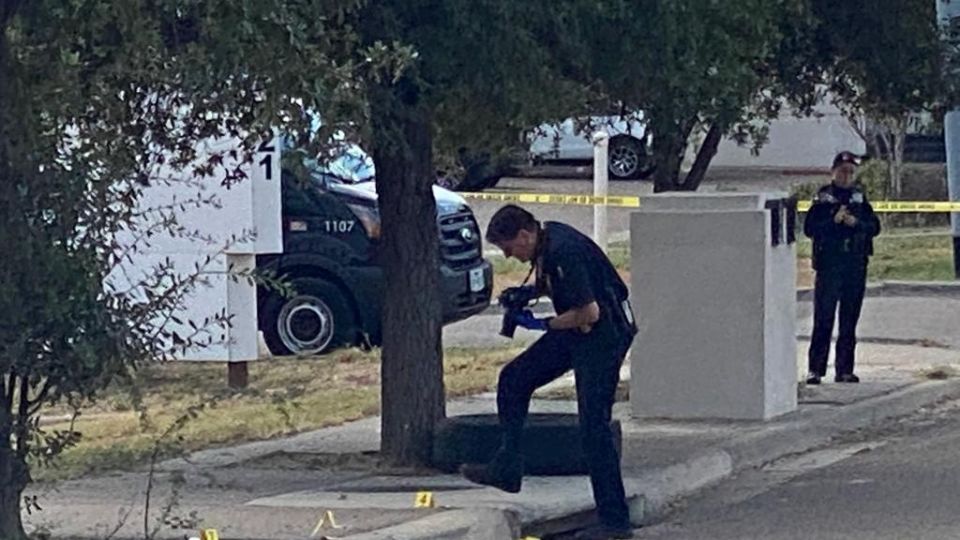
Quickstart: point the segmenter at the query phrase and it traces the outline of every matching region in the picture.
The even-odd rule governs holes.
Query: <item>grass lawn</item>
[[[171,456],[180,451],[188,451],[247,441],[260,440],[339,424],[379,413],[379,353],[345,350],[325,356],[301,359],[286,358],[250,363],[250,387],[241,391],[231,391],[226,386],[226,369],[223,363],[213,364],[178,362],[144,368],[137,375],[147,413],[146,422],[142,422],[134,409],[129,388],[111,388],[95,403],[84,409],[75,426],[82,435],[81,442],[66,451],[49,467],[35,467],[33,473],[36,480],[52,480],[76,477],[91,472],[131,467],[148,462],[158,439],[162,441],[161,456]],[[450,349],[445,352],[445,381],[448,398],[478,393],[494,388],[500,367],[518,353],[519,349]],[[180,418],[197,407],[199,413],[174,433],[162,436]],[[67,429],[69,422],[55,420],[44,427],[48,431]],[[59,408],[43,412],[47,419],[61,418],[67,411]]]
[[[888,280],[926,281],[950,281],[954,279],[952,244],[952,238],[947,230],[897,229],[881,235],[874,240],[875,251],[868,268],[868,281],[873,282]],[[798,244],[798,264],[808,267],[811,250],[811,242],[804,238]],[[797,283],[803,286],[812,286],[812,276],[808,283]]]
[[[952,240],[947,229],[923,229],[911,228],[886,231],[875,240],[875,253],[869,267],[869,280],[873,282],[887,280],[930,281],[953,280]],[[490,258],[494,266],[496,276],[495,285],[495,294],[506,287],[520,284],[528,271],[528,266],[512,259],[507,261],[499,255]],[[797,243],[797,287],[812,287],[814,276],[810,263],[811,241],[802,236]],[[613,243],[609,250],[610,258],[624,279],[629,285],[630,269],[629,242]]]

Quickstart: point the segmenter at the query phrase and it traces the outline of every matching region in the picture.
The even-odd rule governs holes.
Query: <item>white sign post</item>
[[[593,173],[595,197],[606,197],[608,193],[608,163],[609,135],[601,130],[593,133],[592,140],[594,147],[594,169]],[[594,204],[594,239],[603,251],[607,252],[607,206],[603,204]]]
[[[944,119],[944,129],[948,185],[948,197],[951,202],[960,201],[960,109],[954,108],[946,113]],[[953,25],[955,20],[960,19],[960,2],[945,0],[935,0],[937,17],[943,27],[948,28]],[[960,278],[960,214],[952,212],[951,216],[955,278]]]
[[[189,348],[177,355],[178,359],[200,361],[227,361],[231,385],[242,386],[246,384],[246,362],[258,358],[258,336],[256,286],[250,279],[236,276],[253,272],[257,254],[282,252],[281,188],[280,183],[280,142],[278,138],[266,141],[258,147],[251,162],[241,163],[240,141],[234,137],[200,142],[195,162],[180,170],[165,165],[156,171],[138,201],[138,213],[143,216],[138,224],[143,231],[171,214],[176,220],[177,234],[167,234],[168,225],[161,226],[146,242],[132,234],[121,241],[139,245],[131,260],[111,276],[109,285],[138,285],[159,264],[167,262],[173,266],[171,272],[184,279],[201,274],[202,278],[183,300],[180,307],[171,318],[164,326],[184,336],[198,333],[193,327],[223,312],[230,318],[230,327],[210,333],[211,344]],[[194,175],[194,165],[206,164],[213,155],[222,156],[222,163],[212,177]],[[241,171],[238,180],[228,184],[223,182],[223,171]]]

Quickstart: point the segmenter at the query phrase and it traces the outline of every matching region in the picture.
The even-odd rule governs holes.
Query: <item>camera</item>
[[[517,326],[516,317],[519,313],[529,305],[532,300],[536,299],[539,295],[535,286],[527,285],[528,286],[512,287],[504,290],[498,298],[499,305],[503,307],[505,311],[502,321],[500,333],[503,337],[513,338]]]

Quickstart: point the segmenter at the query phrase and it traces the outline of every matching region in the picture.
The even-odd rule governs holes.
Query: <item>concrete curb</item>
[[[884,345],[890,345],[913,346],[927,348],[945,349],[948,350],[954,348],[948,345],[928,339],[906,338],[874,337],[867,336],[863,337],[857,336],[857,343],[866,343]],[[809,342],[812,338],[811,334],[798,334],[797,339],[803,341]]]
[[[960,281],[952,282],[933,281],[929,282],[901,281],[892,280],[867,284],[866,293],[867,297],[927,297],[931,296],[942,297],[955,297],[960,298]],[[813,301],[813,288],[797,288],[797,301]]]
[[[720,449],[710,449],[684,462],[665,467],[641,479],[637,491],[628,488],[628,494],[632,496],[631,509],[631,518],[635,525],[648,525],[657,519],[672,500],[684,495],[689,494],[716,483],[732,475],[736,470],[733,458],[727,451]]]
[[[923,382],[829,411],[817,410],[802,411],[796,418],[753,434],[709,448],[686,461],[650,471],[639,477],[624,478],[633,518],[636,525],[647,525],[662,517],[670,502],[718,482],[741,470],[757,467],[791,454],[801,453],[825,445],[838,436],[872,426],[884,421],[910,414],[925,406],[960,397],[960,379],[943,381]],[[420,539],[433,538],[508,538],[512,536],[482,536],[496,530],[506,533],[509,529],[498,528],[480,533],[477,515],[494,527],[508,526],[518,518],[511,510],[491,510],[465,509],[436,514],[380,531],[345,537],[354,540]],[[521,523],[523,534],[538,536],[571,530],[587,523],[591,516],[590,510],[578,502],[566,507],[559,507],[549,516],[542,516],[534,522]]]
[[[507,539],[518,538],[520,533],[520,522],[516,514],[510,511],[487,509],[472,509],[441,512],[414,521],[375,531],[342,537],[351,540],[452,540],[470,538]]]
[[[960,297],[960,281],[931,282],[898,281],[893,280],[879,283],[875,294],[879,296],[937,296]]]

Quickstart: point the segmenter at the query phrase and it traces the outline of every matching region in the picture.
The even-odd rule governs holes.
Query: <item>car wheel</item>
[[[612,138],[609,145],[608,162],[608,171],[613,179],[623,180],[640,178],[652,172],[648,164],[648,157],[641,142],[633,137],[621,136]]]
[[[522,448],[525,472],[534,475],[579,475],[588,473],[582,447],[578,416],[574,414],[538,413],[529,415],[524,425]],[[448,417],[440,421],[435,431],[432,458],[433,466],[443,471],[453,472],[463,463],[488,463],[500,447],[502,435],[497,414],[479,414]],[[622,433],[620,422],[613,420],[611,424],[617,453],[621,453]]]
[[[265,303],[264,337],[270,351],[276,355],[303,354],[320,354],[352,342],[357,334],[356,318],[344,295],[338,287],[324,280],[315,278],[296,278],[291,284],[296,294],[289,299],[275,294]]]

